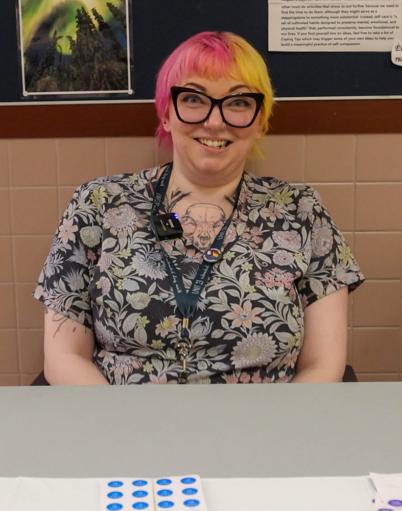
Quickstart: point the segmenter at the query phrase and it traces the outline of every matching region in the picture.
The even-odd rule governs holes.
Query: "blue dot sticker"
[[[182,490],[182,493],[185,495],[193,495],[199,492],[198,491],[196,488],[186,488]]]
[[[110,481],[108,484],[109,487],[116,488],[123,486],[123,482],[122,481],[114,480],[115,481]]]
[[[168,489],[164,489],[157,491],[157,495],[163,497],[171,496],[173,493],[173,491]]]
[[[143,490],[137,490],[132,493],[132,496],[138,498],[143,498],[147,496],[148,494],[148,492]]]
[[[168,485],[172,483],[172,480],[170,479],[165,479],[161,478],[163,479],[159,479],[155,482],[159,485]]]
[[[112,491],[114,492],[110,492],[106,495],[111,499],[118,499],[122,497],[123,497],[123,493],[118,491]]]
[[[135,486],[142,487],[147,485],[149,483],[145,480],[137,479],[139,480],[135,480],[131,483]]]
[[[184,501],[184,505],[188,507],[195,507],[199,505],[200,503],[200,501],[196,499],[189,499]]]
[[[158,504],[159,507],[162,508],[167,509],[165,508],[170,508],[174,506],[174,503],[172,501],[166,500],[164,501],[160,501]]]
[[[121,511],[119,510],[123,509],[123,505],[119,503],[113,503],[108,505],[107,505],[106,509],[109,511]]]
[[[196,482],[196,479],[192,477],[185,477],[181,479],[181,482],[184,484],[192,484]]]
[[[139,510],[145,509],[149,507],[149,504],[145,502],[137,502],[132,505],[133,510],[134,509],[141,509]]]
[[[388,500],[388,504],[395,507],[402,507],[402,500],[397,499],[393,499],[389,501]]]

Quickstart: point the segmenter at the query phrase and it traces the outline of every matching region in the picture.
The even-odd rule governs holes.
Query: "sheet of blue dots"
[[[377,508],[377,511],[402,511],[402,500],[396,499],[392,499],[387,501],[385,505],[383,505],[379,508]]]
[[[161,510],[182,511],[186,510],[207,511],[201,485],[200,476],[190,475],[188,476],[179,476],[154,479],[137,478],[129,479],[125,478],[121,479],[104,480],[103,484],[100,507],[100,511],[131,511],[136,510],[157,511]]]

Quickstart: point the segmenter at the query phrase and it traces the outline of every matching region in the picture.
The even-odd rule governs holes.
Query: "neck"
[[[242,173],[225,179],[220,176],[216,179],[212,176],[204,177],[189,175],[180,171],[174,164],[169,184],[169,190],[178,189],[186,193],[190,193],[195,197],[201,198],[216,199],[220,200],[225,197],[232,198],[236,191],[242,177]]]

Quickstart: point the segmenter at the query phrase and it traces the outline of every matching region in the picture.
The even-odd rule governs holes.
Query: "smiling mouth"
[[[227,147],[231,142],[227,140],[216,140],[201,138],[194,139],[202,145],[209,147],[220,149]]]

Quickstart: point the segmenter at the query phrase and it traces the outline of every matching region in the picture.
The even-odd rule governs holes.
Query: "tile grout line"
[[[102,176],[100,177],[108,177],[109,175],[109,170],[107,167],[106,154],[106,137],[104,137],[100,140],[102,140],[103,148],[102,150],[103,154],[103,163]],[[99,176],[95,176],[90,178],[91,181],[95,179],[98,179]]]
[[[105,137],[103,138],[104,144],[104,156],[105,174],[106,176],[110,176],[109,159],[109,152],[108,148],[109,146],[107,137]]]
[[[107,163],[107,148],[106,137],[102,137],[103,149],[103,177],[110,176],[108,167]]]
[[[59,140],[58,137],[55,141],[56,161],[56,177],[57,197],[57,208],[58,216],[60,216],[60,164],[60,155]]]
[[[153,137],[153,165],[154,167],[158,165],[158,145],[156,137]]]
[[[330,186],[331,185],[355,185],[359,186],[362,185],[366,186],[397,185],[402,185],[402,181],[362,181],[356,182],[358,181],[349,180],[351,181],[311,181],[312,185]]]
[[[28,233],[26,234],[15,234],[14,237],[16,239],[23,239],[28,237],[31,238],[40,238],[51,237],[52,235],[52,233],[46,234],[34,234]],[[0,239],[5,238],[9,238],[10,236],[11,235],[1,234],[0,235]]]
[[[306,179],[307,159],[307,135],[304,135],[303,137],[302,152],[303,164],[302,171],[302,175],[303,183],[306,184]]]
[[[399,331],[401,327],[396,324],[392,324],[394,325],[351,325],[347,327],[354,329],[353,330],[365,329],[372,330],[397,330]]]
[[[354,133],[353,144],[353,223],[352,221],[353,227],[352,241],[353,245],[353,253],[355,252],[356,248],[357,208],[357,191],[356,182],[357,176],[358,154],[358,135]],[[356,303],[355,296],[352,296],[352,302],[351,306],[352,310],[352,315],[351,319],[352,325],[354,325],[355,321],[355,311]],[[355,363],[355,350],[354,335],[353,326],[352,327],[352,362]]]
[[[49,185],[30,185],[24,186],[22,185],[10,186],[9,189],[13,191],[16,190],[16,191],[23,190],[39,190],[44,189],[49,190],[56,189],[58,188],[57,184],[53,184]],[[75,185],[61,185],[60,188],[67,188],[72,187]],[[7,187],[0,187],[0,191],[2,188],[7,189],[9,188]]]
[[[323,186],[323,187],[336,185],[337,186],[358,186],[362,185],[367,186],[377,186],[388,185],[393,186],[398,185],[402,185],[402,181],[375,182],[371,181],[364,182],[342,181],[312,181],[307,184],[314,186]],[[12,185],[8,186],[0,186],[0,190],[25,190],[52,189],[57,188],[57,185],[29,185],[25,186],[21,185]],[[58,188],[76,188],[79,184],[60,184]],[[294,184],[305,184],[305,181],[298,181],[288,180],[289,183]],[[109,173],[104,175],[110,175]]]
[[[393,230],[379,230],[375,231],[365,230],[355,230],[357,231],[349,230],[342,230],[343,234],[368,234],[374,235],[376,234],[380,235],[384,234],[388,234],[401,235],[401,229],[395,229]],[[30,232],[14,234],[14,238],[24,238],[29,237],[33,238],[50,237],[54,235],[54,230],[53,232],[43,233],[30,233]],[[10,234],[0,234],[0,238],[6,238],[10,237]],[[398,275],[398,279],[400,278]]]
[[[19,325],[18,302],[17,297],[16,274],[16,251],[14,233],[14,225],[13,202],[11,191],[12,174],[11,165],[11,160],[10,141],[7,141],[7,158],[9,178],[9,185],[10,229],[11,249],[13,285],[12,285],[14,296],[15,318],[15,322],[17,346],[16,345],[17,353],[18,381],[20,386],[22,384],[21,377],[22,358],[19,329]]]
[[[36,327],[34,328],[22,328],[19,330],[23,331],[27,331],[31,332],[36,331],[43,331],[43,328]],[[0,328],[0,332],[3,331],[17,330],[14,328]]]
[[[402,328],[399,326],[392,326],[390,325],[384,326],[378,325],[380,326],[354,326],[350,327],[350,328],[358,330],[366,329],[373,330],[398,330],[398,331]]]

